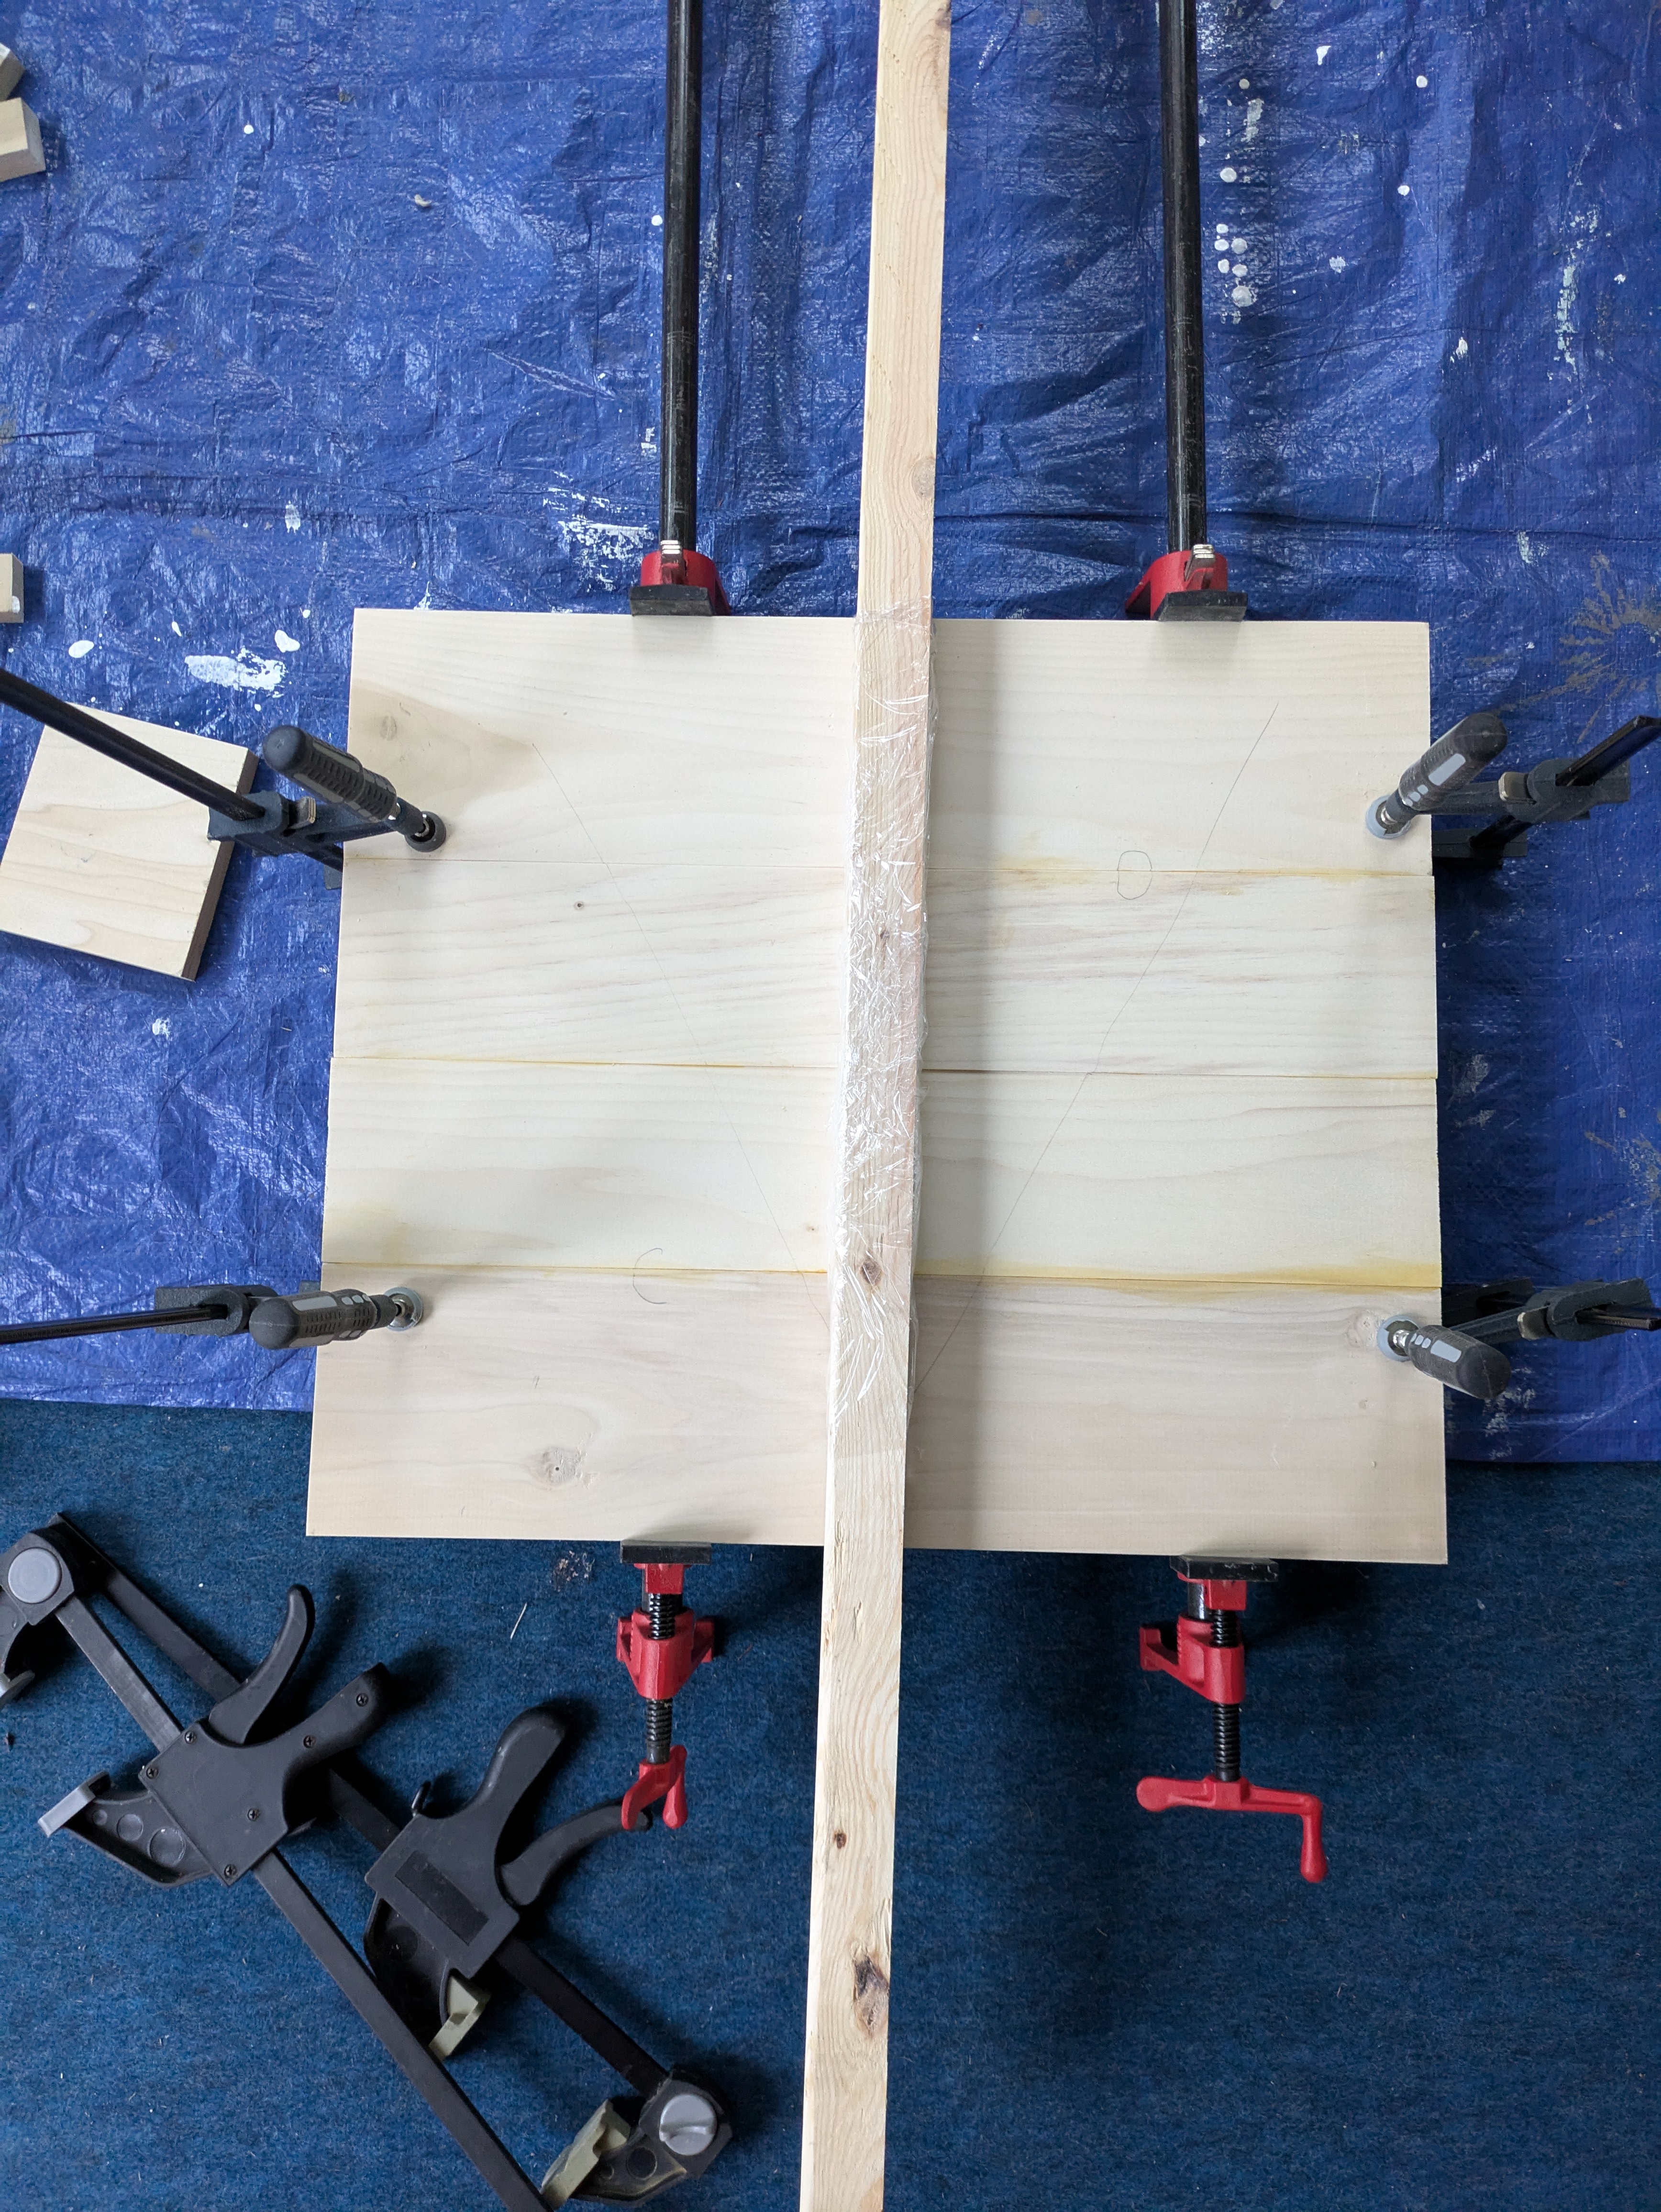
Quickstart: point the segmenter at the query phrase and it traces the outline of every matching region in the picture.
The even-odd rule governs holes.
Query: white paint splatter
[[[1256,140],[1259,133],[1264,106],[1264,100],[1260,97],[1250,100],[1248,103],[1244,134],[1244,142],[1250,143]]]
[[[1249,242],[1247,239],[1242,236],[1232,237],[1231,250],[1238,255],[1246,251]]]
[[[151,1035],[164,1037],[171,1036],[170,1024],[165,1018],[158,1018],[151,1023]]]
[[[1427,76],[1421,74],[1416,76],[1415,82],[1418,88],[1423,89],[1428,88],[1428,79]]]
[[[1405,198],[1409,196],[1411,187],[1405,182],[1398,185],[1396,189],[1399,196]]]
[[[1334,273],[1340,274],[1343,273],[1348,264],[1344,257],[1341,256],[1329,257],[1329,266]]]
[[[1526,565],[1533,565],[1536,558],[1528,532],[1519,531],[1517,534],[1517,542],[1519,556]]]
[[[301,529],[302,518],[296,502],[291,500],[286,505],[284,512],[284,520],[286,530],[295,533]]]
[[[78,660],[89,654],[94,648],[94,641],[82,639],[72,642],[68,648],[69,658]]]
[[[1624,284],[1628,279],[1624,273],[1619,273],[1615,277],[1614,281],[1618,284]]]
[[[1454,353],[1450,358],[1453,360],[1463,360],[1468,357],[1469,350],[1467,339],[1462,335],[1457,341]]]
[[[170,623],[170,627],[173,634],[182,639],[184,634],[179,625],[176,620],[173,620]]]
[[[1572,219],[1571,228],[1579,242],[1570,246],[1563,265],[1555,318],[1558,353],[1577,376],[1581,373],[1581,363],[1576,349],[1574,312],[1578,290],[1579,258],[1600,227],[1597,210],[1591,210]]]
[[[660,212],[651,216],[651,227],[657,228],[661,228],[663,223],[663,216]]]
[[[606,589],[616,588],[655,542],[655,533],[649,526],[605,521],[585,511],[552,512],[556,501],[571,501],[577,495],[561,488],[547,503],[551,525],[560,538],[566,556],[573,562],[583,580]],[[729,591],[737,588],[731,577],[727,580]]]
[[[301,647],[301,641],[289,635],[280,628],[274,632],[274,642],[283,653],[297,652]]]
[[[432,605],[431,586],[429,586],[419,601],[416,603],[416,611],[431,611]]]
[[[271,692],[281,688],[286,672],[283,660],[259,659],[244,648],[234,658],[221,655],[186,655],[186,668],[196,680],[239,690]]]
[[[254,126],[251,124],[245,124],[243,127],[244,135],[254,135]]]
[[[1323,65],[1324,61],[1331,48],[1329,45],[1318,45],[1316,50],[1317,64],[1317,67]]]
[[[1235,306],[1244,307],[1256,303],[1257,295],[1250,284],[1236,283],[1231,295]]]
[[[1232,166],[1225,166],[1220,169],[1219,174],[1221,181],[1229,184],[1236,183],[1238,175],[1237,170]]]

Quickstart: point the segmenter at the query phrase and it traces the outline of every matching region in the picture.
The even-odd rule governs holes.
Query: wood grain
[[[313,1458],[307,1523],[311,1534],[513,1538],[613,1542],[634,1535],[721,1541],[816,1542],[822,1533],[826,1321],[823,1279],[522,1272],[421,1267],[418,1281],[430,1318],[407,1335],[384,1332],[318,1353],[313,1420],[328,1445]],[[325,1265],[327,1286],[362,1285],[359,1269]]]
[[[196,975],[231,855],[231,844],[210,842],[204,808],[48,728],[41,737],[0,864],[0,930],[190,981]],[[156,750],[240,793],[250,788],[257,762],[246,750],[115,714],[103,718]]]
[[[800,2203],[806,2212],[878,2212],[883,2193],[911,1281],[916,1217],[931,701],[930,621],[950,15],[941,0],[882,0],[879,15],[854,701],[854,793],[849,851],[849,939],[833,1189],[824,1571],[808,1971]]]
[[[337,1062],[332,1084],[325,1257],[380,1267],[517,1267],[607,1269],[640,1275],[677,1271],[824,1273],[827,1249],[824,1175],[834,1085],[829,1071],[528,1065],[384,1060]]]
[[[918,1279],[917,1386],[912,1422],[907,1540],[920,1546],[1153,1553],[1239,1552],[1264,1557],[1442,1561],[1446,1557],[1440,1394],[1415,1389],[1413,1370],[1383,1360],[1373,1346],[1378,1322],[1415,1300],[1361,1288],[948,1281]],[[1031,1512],[1034,1469],[1043,1469],[1044,1514]]]
[[[1435,1138],[1436,1088],[1429,1079],[1392,1083],[1119,1076],[932,1074],[927,1080],[918,1270],[932,1276],[1086,1281],[1136,1279],[1185,1284],[1344,1283],[1425,1291],[1439,1284],[1437,1192],[1418,1170]]]

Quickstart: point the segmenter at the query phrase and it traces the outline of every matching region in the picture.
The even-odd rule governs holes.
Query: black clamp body
[[[1489,1401],[1500,1395],[1510,1382],[1512,1364],[1498,1346],[1513,1341],[1588,1341],[1615,1334],[1661,1330],[1661,1312],[1643,1278],[1615,1282],[1596,1279],[1536,1291],[1530,1279],[1509,1279],[1481,1285],[1450,1285],[1443,1291],[1440,1323],[1423,1322],[1403,1314],[1383,1322],[1377,1336],[1378,1349],[1462,1394]]]
[[[167,1887],[212,1875],[227,1886],[252,1873],[511,2212],[539,2212],[572,2198],[641,2203],[705,2171],[732,2137],[721,2100],[697,2076],[659,2063],[522,1939],[520,1923],[575,1854],[601,1835],[624,1833],[616,1800],[545,1832],[503,1865],[498,1863],[506,1824],[563,1741],[564,1724],[545,1707],[523,1714],[506,1731],[476,1798],[448,1817],[417,1813],[403,1826],[386,1815],[338,1762],[373,1731],[386,1711],[386,1677],[373,1667],[286,1731],[255,1742],[300,1663],[313,1621],[309,1594],[291,1588],[283,1628],[265,1662],[241,1682],[62,1516],[0,1555],[0,1704],[21,1695],[35,1678],[15,1661],[18,1645],[56,1621],[97,1670],[152,1743],[137,1791],[113,1792],[103,1773],[72,1790],[40,1820],[45,1833],[73,1833],[151,1883]],[[441,2063],[478,2018],[485,1992],[472,1978],[497,1966],[541,1999],[628,2081],[636,2094],[604,2103],[538,2190]],[[288,1866],[277,1846],[326,1808],[342,1815],[380,1854],[368,1878],[375,1893],[366,1942],[372,1972]],[[94,1595],[112,1605],[216,1702],[201,1719],[182,1729],[88,1605]]]
[[[0,1346],[144,1329],[159,1334],[231,1336],[246,1334],[265,1349],[314,1348],[329,1342],[353,1342],[371,1331],[387,1328],[398,1333],[416,1327],[425,1318],[425,1304],[418,1292],[403,1285],[384,1293],[369,1293],[350,1287],[325,1293],[318,1284],[307,1285],[290,1297],[280,1297],[267,1285],[159,1285],[149,1312],[77,1316],[0,1326]]]
[[[389,781],[365,767],[350,754],[325,744],[295,726],[283,726],[268,734],[262,747],[262,759],[277,773],[298,784],[309,795],[297,801],[272,792],[249,793],[244,803],[259,809],[261,818],[255,823],[210,808],[208,835],[211,841],[234,841],[258,852],[277,854],[296,852],[319,861],[332,876],[340,875],[344,842],[388,833],[400,834],[412,850],[432,854],[446,842],[444,822],[402,799]]]
[[[1473,780],[1505,750],[1508,734],[1499,715],[1485,711],[1466,716],[1405,770],[1396,789],[1372,802],[1365,817],[1370,833],[1384,839],[1400,836],[1419,816],[1433,816],[1432,860],[1493,867],[1526,853],[1530,829],[1559,823],[1585,821],[1594,808],[1626,803],[1631,797],[1630,761],[1661,735],[1661,717],[1638,716],[1578,758],[1552,758],[1527,771],[1506,772],[1492,781]]]
[[[447,833],[443,820],[402,799],[390,782],[349,755],[289,725],[270,732],[261,747],[265,765],[299,785],[307,795],[298,801],[272,792],[238,793],[187,767],[91,714],[0,668],[0,702],[209,809],[210,840],[240,842],[266,854],[296,853],[319,861],[337,882],[342,868],[344,842],[381,834],[399,833],[414,851],[430,854],[442,847]]]

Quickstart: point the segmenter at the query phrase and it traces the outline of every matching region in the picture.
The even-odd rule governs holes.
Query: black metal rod
[[[0,702],[210,809],[241,823],[264,821],[263,810],[252,801],[175,762],[82,709],[7,672],[0,669]]]
[[[250,1870],[347,1999],[510,2212],[546,2212],[545,2200],[449,2074],[399,2014],[365,1966],[281,1856],[273,1850]]]
[[[702,54],[701,45],[702,0],[668,0],[662,306],[660,541],[690,550],[695,547],[697,526],[697,404]]]
[[[226,1310],[222,1304],[194,1306],[111,1316],[74,1317],[58,1321],[0,1326],[0,1346],[23,1344],[72,1337],[169,1327],[196,1322],[223,1319]]]
[[[1579,758],[1560,780],[1561,785],[1579,788],[1592,785],[1661,737],[1661,718],[1638,716]]]
[[[515,1935],[503,1943],[496,1955],[504,1970],[537,1997],[642,2095],[651,2096],[670,2071],[635,2041],[535,1950]]]
[[[1160,37],[1168,550],[1186,550],[1207,539],[1207,507],[1196,23],[1196,0],[1159,0]]]

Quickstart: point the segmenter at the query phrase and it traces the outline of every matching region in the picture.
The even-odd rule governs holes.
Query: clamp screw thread
[[[646,1751],[648,1762],[659,1766],[668,1759],[672,1743],[673,1709],[672,1699],[648,1699],[645,1701]],[[654,1641],[671,1640],[675,1634],[678,1619],[682,1608],[682,1600],[673,1593],[648,1592],[645,1600],[648,1620],[647,1638]]]
[[[1240,1778],[1240,1707],[1237,1705],[1215,1705],[1212,1706],[1214,1733],[1214,1778],[1219,1781],[1237,1782]],[[1240,1641],[1238,1617],[1233,1612],[1220,1608],[1209,1613],[1213,1646],[1226,1648],[1238,1645]]]

